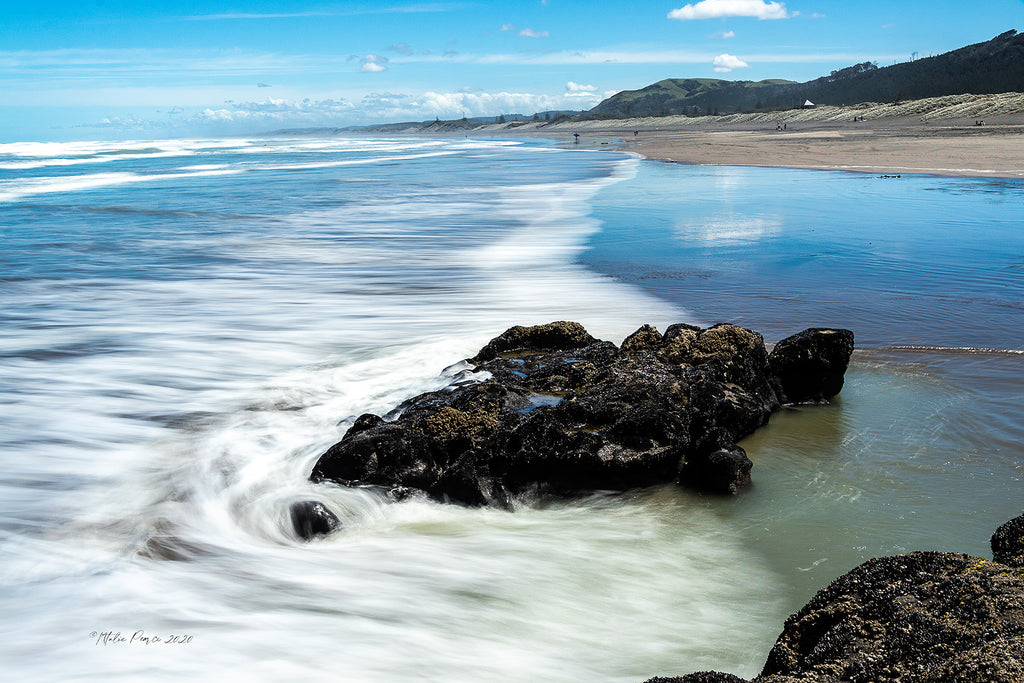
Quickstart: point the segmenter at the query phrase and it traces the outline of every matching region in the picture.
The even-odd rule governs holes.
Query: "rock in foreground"
[[[340,442],[331,447],[316,463],[310,479],[352,485],[378,485],[399,493],[414,488],[436,499],[472,505],[505,504],[510,495],[533,489],[562,496],[594,490],[622,490],[673,481],[705,490],[733,493],[749,481],[751,462],[736,442],[764,423],[781,404],[780,387],[799,386],[801,395],[818,402],[838,392],[852,350],[853,334],[845,330],[808,330],[779,344],[785,350],[784,377],[776,374],[760,334],[726,323],[703,329],[677,323],[662,333],[646,325],[617,346],[593,338],[577,323],[559,322],[533,327],[513,327],[486,345],[469,363],[488,379],[417,396],[399,407],[400,416],[391,422],[369,413],[358,418]]]
[[[913,681],[919,683],[1018,683],[1024,680],[1024,568],[1002,562],[1005,547],[1024,548],[1024,517],[1018,517],[1000,528],[992,540],[995,561],[953,553],[921,552],[869,560],[817,593],[800,611],[788,618],[761,674],[750,683],[880,683]],[[658,683],[741,683],[743,679],[717,672],[704,672],[680,677],[649,679]]]
[[[326,505],[319,501],[312,500],[293,503],[289,509],[292,527],[299,538],[308,541],[320,536],[325,536],[336,530],[340,525],[340,520]]]

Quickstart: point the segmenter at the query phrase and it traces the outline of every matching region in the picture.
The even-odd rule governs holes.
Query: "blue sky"
[[[804,81],[857,62],[874,61],[883,66],[987,40],[1009,29],[1024,30],[1024,0],[900,0],[697,0],[629,0],[381,1],[149,0],[3,1],[0,25],[0,120],[6,140],[242,133],[303,126],[334,126],[561,109],[587,109],[615,91],[637,88],[668,77],[714,77],[738,80],[781,78]]]

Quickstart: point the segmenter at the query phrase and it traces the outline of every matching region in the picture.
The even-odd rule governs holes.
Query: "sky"
[[[992,38],[1010,29],[1024,30],[1024,0],[785,0],[629,0],[435,0],[74,0],[0,1],[0,139],[10,141],[257,133],[284,128],[358,125],[590,108],[617,91],[640,88],[665,78],[706,77],[739,80],[783,79],[806,81],[858,62],[871,61],[883,66],[937,54]]]

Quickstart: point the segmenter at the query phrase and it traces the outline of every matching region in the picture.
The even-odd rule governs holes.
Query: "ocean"
[[[1020,223],[1024,182],[731,167],[686,167],[534,140],[428,139],[296,135],[196,140],[0,144],[0,614],[0,664],[19,681],[223,679],[229,673],[267,681],[629,681],[709,669],[756,675],[786,618],[829,581],[871,557],[923,548],[987,555],[990,532],[1022,511],[1024,335],[1024,237]],[[741,323],[773,342],[810,326],[852,328],[859,342],[843,393],[829,405],[786,408],[743,443],[754,463],[752,487],[735,498],[708,496],[670,486],[570,500],[520,499],[512,511],[462,508],[416,499],[394,504],[369,491],[308,482],[311,466],[362,412],[386,413],[407,397],[448,384],[461,361],[510,325],[579,320],[593,335],[617,342],[644,323]],[[329,537],[305,544],[289,528],[288,505],[308,498],[326,501],[344,525]]]

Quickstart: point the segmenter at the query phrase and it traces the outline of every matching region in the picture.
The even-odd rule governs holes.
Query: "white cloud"
[[[465,117],[492,117],[502,113],[517,112],[525,115],[548,110],[584,110],[596,105],[604,96],[576,84],[578,88],[553,95],[523,92],[489,92],[474,88],[466,88],[453,92],[426,92],[416,95],[385,92],[365,94],[357,101],[342,99],[305,99],[296,101],[283,98],[268,98],[259,101],[241,102],[227,101],[222,107],[195,107],[187,114],[176,107],[176,116],[150,119],[133,116],[109,116],[101,121],[84,126],[142,133],[171,134],[202,134],[255,133],[287,128],[332,127],[406,121],[450,120]]]
[[[373,73],[386,71],[388,67],[386,65],[389,60],[385,57],[373,54],[368,54],[361,59],[362,65],[360,71],[369,73]]]
[[[336,125],[341,119],[355,110],[356,106],[344,100],[313,100],[307,99],[297,102],[281,99],[270,98],[259,102],[225,102],[227,106],[218,108],[200,108],[190,116],[179,116],[185,112],[179,106],[170,111],[175,117],[149,120],[136,116],[112,116],[104,118],[97,123],[83,124],[77,127],[111,129],[126,132],[163,135],[201,132],[208,133],[259,132],[283,127]]]
[[[515,30],[515,25],[506,23],[501,26],[500,30],[503,32],[507,32]]]
[[[730,39],[735,37],[735,32],[731,30],[727,31],[721,31],[716,33],[712,35],[712,37],[722,39]]]
[[[518,112],[526,115],[541,111],[563,109],[588,109],[598,103],[602,98],[595,93],[577,93],[567,92],[560,95],[546,95],[542,94],[501,92],[496,93],[484,92],[465,92],[445,93],[429,92],[409,104],[416,104],[419,108],[418,117],[424,119],[435,116],[445,119],[480,116],[493,116],[503,112]]]
[[[694,4],[687,4],[681,8],[670,11],[667,16],[672,19],[683,20],[692,20],[727,17],[753,17],[764,20],[769,19],[784,19],[796,15],[788,13],[784,3],[764,0],[702,0]]]
[[[332,99],[318,100],[314,101],[307,98],[301,101],[297,102],[281,98],[268,98],[259,102],[230,102],[231,110],[218,110],[220,116],[236,115],[243,113],[250,115],[294,114],[309,113],[342,112],[351,110],[353,105],[345,100]]]
[[[387,48],[390,50],[407,56],[413,54],[412,48],[406,43],[401,42]]]
[[[547,31],[535,31],[529,28],[525,28],[518,33],[519,37],[533,38],[546,38],[550,36],[550,33]]]
[[[729,54],[722,54],[713,59],[712,64],[716,72],[726,73],[738,68],[745,68],[749,66],[748,64],[737,57]]]
[[[570,81],[566,85],[567,92],[574,93],[592,93],[597,90],[596,86],[581,84]]]

